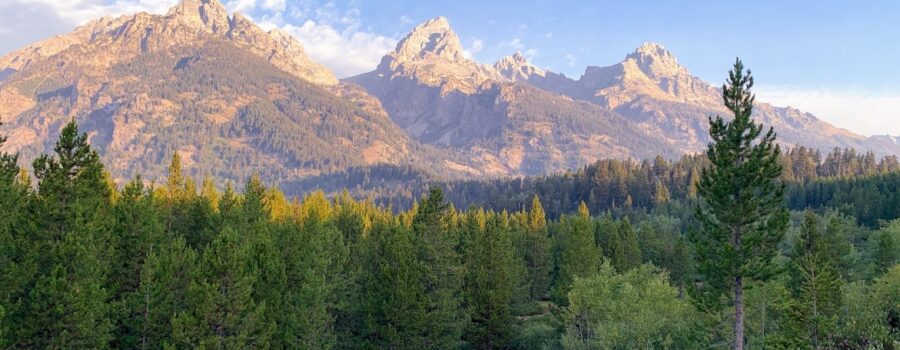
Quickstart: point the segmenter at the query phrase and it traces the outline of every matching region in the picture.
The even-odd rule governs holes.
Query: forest
[[[752,82],[738,59],[723,92],[725,105],[735,113],[731,121],[709,118],[712,140],[705,156],[690,156],[671,164],[660,156],[653,162],[601,161],[576,173],[531,180],[505,180],[478,185],[432,186],[408,208],[401,209],[353,198],[348,191],[330,197],[320,190],[294,199],[252,175],[239,189],[186,175],[178,152],[172,155],[165,184],[147,183],[138,176],[126,184],[116,184],[74,121],[63,127],[53,153],[37,157],[30,170],[19,167],[16,154],[0,154],[0,349],[138,348],[143,349],[680,349],[897,349],[900,345],[900,226],[897,159],[839,149],[824,157],[801,147],[782,153],[773,132],[752,121]],[[468,203],[486,202],[461,208],[453,203],[469,196]]]
[[[513,211],[474,207],[461,210],[450,204],[437,186],[407,211],[398,212],[344,194],[329,199],[320,191],[292,201],[254,176],[238,191],[229,186],[222,192],[208,179],[198,183],[183,174],[178,154],[173,157],[166,184],[147,185],[139,177],[122,186],[115,186],[74,122],[64,129],[53,154],[36,159],[32,174],[18,168],[15,155],[3,155],[0,188],[0,339],[3,348],[476,348],[480,349],[603,348],[721,348],[733,343],[729,310],[703,307],[689,293],[698,269],[688,232],[697,226],[690,200],[669,200],[650,209],[608,210],[596,216],[585,201],[574,211],[548,220],[541,198],[533,194],[526,209]],[[824,348],[895,348],[900,340],[900,268],[898,264],[900,220],[881,220],[874,226],[862,224],[830,200],[822,200],[820,210],[791,211],[786,237],[778,245],[775,276],[746,290],[747,344],[749,348],[804,348],[812,324]],[[831,265],[829,279],[810,278],[792,268],[813,255]],[[849,181],[889,181],[895,189],[900,181],[894,175],[854,175]],[[831,198],[849,198],[848,185],[833,185]],[[811,292],[822,299],[815,316],[808,313]],[[824,185],[797,186],[797,191]]]

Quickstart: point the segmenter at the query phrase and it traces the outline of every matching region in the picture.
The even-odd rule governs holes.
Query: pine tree
[[[662,204],[668,202],[670,199],[670,194],[668,188],[660,181],[655,181],[653,204]]]
[[[841,304],[841,280],[832,262],[827,259],[826,247],[815,216],[811,211],[807,211],[801,227],[800,237],[795,243],[794,253],[789,266],[789,289],[791,298],[787,308],[788,327],[795,334],[789,334],[787,343],[817,349],[822,347],[827,334],[832,334]]]
[[[883,274],[896,264],[898,258],[897,253],[897,249],[892,234],[887,230],[882,230],[879,235],[873,256],[874,276],[879,276]]]
[[[703,171],[698,187],[701,203],[694,214],[700,223],[700,229],[692,234],[700,280],[693,292],[695,298],[704,309],[720,303],[730,289],[735,312],[734,323],[734,349],[744,349],[744,325],[743,292],[745,284],[755,280],[766,280],[775,272],[775,266],[772,261],[777,252],[777,246],[783,237],[788,221],[784,198],[784,186],[781,182],[780,148],[775,144],[776,133],[771,129],[760,138],[762,126],[751,120],[754,97],[750,91],[753,85],[753,79],[748,70],[745,75],[743,64],[738,58],[723,89],[724,104],[734,115],[734,119],[727,122],[720,117],[710,118],[710,134],[712,141],[706,153],[711,166]]]
[[[134,324],[133,320],[139,317],[144,311],[140,306],[128,304],[129,298],[133,298],[133,294],[138,293],[141,281],[143,266],[151,250],[156,246],[158,250],[163,238],[163,223],[151,193],[145,190],[141,178],[137,178],[126,185],[114,206],[113,211],[115,222],[113,229],[116,245],[115,265],[111,273],[109,284],[116,300],[123,304],[124,308],[119,315],[118,326],[114,347],[122,347],[133,348],[137,347],[139,329],[133,328]]]
[[[166,185],[167,192],[170,199],[183,198],[184,194],[185,179],[184,178],[180,154],[176,151],[172,157],[168,170],[168,175]]]
[[[21,173],[17,163],[19,155],[0,152],[0,348],[4,348],[8,344],[12,343],[12,331],[16,326],[12,319],[16,311],[13,301],[17,295],[23,292],[22,286],[28,278],[26,270],[23,265],[27,265],[29,261],[22,261],[28,255],[25,250],[27,245],[28,238],[16,234],[26,218],[23,214],[29,199],[29,186],[25,186],[18,182],[16,177]],[[0,146],[6,141],[6,137],[0,137]]]
[[[616,220],[612,216],[608,211],[606,214],[599,218],[595,226],[595,239],[598,246],[602,251],[603,256],[607,259],[614,268],[621,269],[624,264],[624,248],[623,243],[619,235],[619,226]]]
[[[551,243],[547,230],[545,214],[541,204],[539,198],[535,195],[532,201],[531,209],[527,216],[527,224],[524,230],[524,238],[521,243],[523,252],[522,257],[526,267],[527,273],[527,282],[529,297],[531,301],[537,301],[543,299],[549,290],[550,285]]]
[[[36,200],[32,209],[30,227],[38,229],[33,235],[37,241],[37,278],[28,295],[28,322],[20,328],[20,344],[26,347],[53,348],[67,347],[84,348],[96,348],[107,347],[112,337],[113,324],[109,305],[110,291],[105,287],[110,270],[112,246],[110,205],[111,191],[104,176],[104,171],[98,155],[87,143],[87,135],[81,133],[73,120],[64,127],[54,149],[55,157],[44,155],[34,161],[35,176],[39,180]]]
[[[183,238],[178,237],[168,242],[162,242],[149,248],[147,256],[139,274],[139,284],[135,291],[126,296],[125,304],[130,316],[124,321],[124,326],[128,331],[126,341],[120,341],[123,347],[146,349],[161,349],[175,344],[174,336],[171,322],[177,314],[188,308],[187,297],[189,286],[196,272],[197,253],[187,245]]]
[[[408,229],[394,222],[375,222],[370,237],[372,241],[366,257],[364,284],[364,298],[363,309],[365,329],[363,335],[364,347],[375,348],[408,349],[425,349],[430,344],[427,317],[427,304],[425,286],[422,282],[427,272],[426,267],[419,261],[413,239],[413,235]]]
[[[467,317],[460,306],[462,299],[462,279],[463,273],[457,250],[458,239],[447,229],[447,220],[450,213],[448,204],[444,200],[443,191],[437,187],[433,187],[427,197],[423,198],[420,202],[412,224],[419,259],[426,270],[423,280],[427,313],[425,317],[428,334],[427,348],[450,348],[458,346]]]
[[[621,256],[622,260],[619,267],[616,270],[623,273],[629,270],[637,267],[642,264],[642,258],[640,248],[635,231],[627,218],[625,218],[619,222],[617,236],[621,238],[621,247],[622,251]]]
[[[512,318],[510,309],[515,281],[513,245],[509,230],[505,225],[501,216],[491,213],[486,220],[483,211],[466,216],[468,221],[482,221],[473,225],[467,225],[470,231],[467,235],[471,240],[471,244],[466,244],[465,259],[467,263],[466,276],[466,304],[471,310],[471,322],[466,333],[466,339],[471,346],[477,349],[495,349],[507,346],[512,333],[511,324]]]
[[[343,239],[343,234],[322,216],[310,215],[301,223],[291,224],[288,230],[282,231],[278,241],[284,261],[286,276],[285,285],[287,290],[274,292],[283,296],[278,310],[272,310],[279,321],[279,328],[276,334],[279,348],[308,348],[325,349],[333,347],[336,341],[334,310],[340,306],[338,298],[347,287],[348,279],[345,273],[348,257],[348,251]]]
[[[596,244],[591,219],[586,205],[583,201],[579,207],[578,215],[574,217],[564,217],[560,223],[562,230],[557,238],[558,242],[557,271],[552,294],[556,302],[561,305],[567,305],[567,294],[571,289],[572,284],[576,278],[587,278],[597,273],[601,263],[601,256],[600,251]]]
[[[249,246],[233,228],[225,228],[204,252],[200,260],[195,278],[188,290],[185,310],[179,312],[173,320],[173,336],[176,347],[194,347],[223,349],[232,348],[261,348],[268,347],[274,326],[266,317],[265,303],[257,304],[253,297],[253,287],[260,277],[248,262],[251,258]]]

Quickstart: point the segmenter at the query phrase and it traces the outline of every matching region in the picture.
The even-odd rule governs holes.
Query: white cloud
[[[572,54],[570,53],[568,53],[564,55],[564,59],[566,60],[568,66],[570,67],[574,67],[576,62],[577,62],[577,58]]]
[[[233,0],[225,3],[225,7],[231,12],[235,12],[246,13],[255,9],[257,5],[255,0]]]
[[[29,44],[71,31],[76,26],[106,15],[116,16],[136,12],[163,13],[179,0],[16,0],[2,0],[0,4],[0,55],[19,49]]]
[[[513,49],[519,51],[523,50],[525,46],[520,38],[514,38],[507,41],[501,42],[500,45],[502,47],[508,47]]]
[[[323,4],[309,2],[291,3],[286,12],[292,18],[303,22],[299,25],[285,22],[281,12],[261,16],[257,23],[267,29],[278,27],[293,35],[304,47],[307,53],[313,60],[323,64],[334,72],[337,77],[344,78],[373,70],[385,54],[394,49],[397,40],[387,36],[362,30],[361,12],[356,6],[342,11],[335,3],[330,1]],[[272,2],[285,0],[265,0]]]
[[[484,47],[484,43],[482,39],[477,38],[473,38],[470,46],[469,46],[463,50],[463,53],[466,58],[472,58],[474,54],[476,54],[482,51]]]
[[[63,1],[57,0],[15,0],[24,5],[48,5],[52,11],[61,18],[73,24],[82,24],[89,21],[106,15],[110,15],[114,16],[139,12],[160,13],[164,13],[167,9],[176,4],[179,0],[117,0],[110,2],[98,0]]]
[[[756,90],[758,100],[778,106],[789,106],[812,113],[821,119],[840,127],[865,135],[900,135],[900,91],[878,91],[823,89],[807,89],[792,87],[766,86],[759,86]]]
[[[408,25],[416,23],[416,21],[410,17],[406,15],[401,15],[400,19],[399,17],[400,24],[404,25]]]
[[[382,57],[396,46],[396,40],[377,34],[351,30],[339,31],[330,25],[318,23],[312,20],[308,20],[299,26],[288,24],[279,27],[297,38],[303,45],[307,53],[312,59],[325,65],[330,69],[340,78],[347,77],[366,72],[375,68]]]

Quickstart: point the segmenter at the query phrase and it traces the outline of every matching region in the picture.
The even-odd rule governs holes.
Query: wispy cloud
[[[396,44],[397,40],[377,34],[361,31],[347,30],[341,31],[330,25],[318,23],[312,20],[308,20],[299,26],[288,24],[278,26],[298,39],[303,45],[307,53],[312,59],[325,65],[330,69],[340,78],[347,77],[366,72],[375,68],[383,55],[392,50]],[[272,27],[270,24],[265,27]]]
[[[566,60],[568,66],[570,67],[574,67],[577,61],[577,58],[572,54],[570,53],[568,53],[564,55],[564,59]]]
[[[790,106],[812,113],[821,119],[840,127],[865,135],[900,135],[900,90],[880,91],[871,91],[848,89],[844,90],[834,89],[814,89],[795,87],[773,86],[758,86],[756,90],[758,100],[770,103],[777,106]]]
[[[362,29],[361,13],[358,8],[341,9],[331,1],[324,4],[302,3],[292,4],[287,11],[292,19],[303,21],[299,25],[285,21],[280,11],[256,21],[264,28],[279,27],[298,39],[312,59],[325,65],[340,78],[348,77],[369,71],[375,68],[383,56],[395,47],[397,40],[387,36]]]
[[[464,48],[463,53],[466,58],[472,58],[476,54],[480,52],[484,49],[484,43],[482,39],[477,38],[473,38],[470,45]]]
[[[523,50],[525,46],[521,39],[517,37],[518,38],[513,38],[509,40],[501,42],[500,45],[502,47],[506,47],[511,48],[518,51],[522,51]]]

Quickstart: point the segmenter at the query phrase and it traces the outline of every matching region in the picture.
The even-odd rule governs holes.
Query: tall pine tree
[[[720,117],[710,118],[710,134],[712,141],[708,147],[707,154],[710,166],[704,170],[697,188],[702,201],[695,213],[701,227],[691,235],[695,247],[699,280],[692,293],[701,306],[708,307],[722,303],[729,291],[734,310],[734,348],[744,349],[744,316],[743,293],[745,284],[755,280],[767,280],[775,271],[773,260],[789,221],[784,198],[784,186],[781,182],[780,148],[775,144],[776,134],[772,128],[763,136],[763,127],[751,119],[754,97],[750,90],[754,83],[749,71],[745,72],[743,64],[738,58],[723,88],[724,105],[735,115],[731,121],[726,121]]]
[[[451,348],[458,347],[466,320],[465,312],[461,309],[463,273],[457,247],[459,241],[448,229],[448,217],[451,213],[440,188],[435,187],[430,190],[429,195],[421,200],[413,220],[412,225],[419,259],[426,270],[423,280],[427,313],[424,320],[428,331],[426,348]]]
[[[111,192],[97,153],[88,145],[87,135],[79,132],[77,124],[73,121],[64,126],[54,149],[55,156],[43,155],[34,161],[35,176],[38,180],[37,198],[32,209],[30,227],[35,230],[32,235],[37,241],[37,278],[28,295],[28,320],[19,330],[22,336],[18,341],[26,347],[49,348],[106,348],[111,340],[113,325],[109,301],[111,294],[107,286],[113,250],[112,246],[110,204]]]

